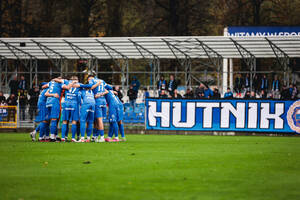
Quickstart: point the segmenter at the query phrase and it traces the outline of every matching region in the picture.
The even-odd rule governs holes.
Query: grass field
[[[259,200],[300,199],[300,137],[215,136],[133,135],[127,137],[128,141],[123,143],[45,143],[31,142],[28,134],[0,134],[0,199],[30,200],[37,199],[42,200],[67,199],[71,200],[84,199],[117,199],[144,200],[151,199],[155,200],[162,199],[224,199],[228,200],[247,199]]]

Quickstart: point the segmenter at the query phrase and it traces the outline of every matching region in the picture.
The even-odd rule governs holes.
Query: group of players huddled
[[[59,141],[63,142],[67,141],[69,129],[69,122],[71,122],[72,142],[111,142],[126,141],[125,137],[124,128],[122,123],[123,115],[123,105],[111,86],[93,75],[89,75],[87,84],[79,83],[78,76],[73,76],[68,80],[61,77],[54,78],[50,82],[42,84],[42,90],[39,96],[38,103],[38,115],[35,121],[40,123],[33,132],[30,133],[32,140],[35,141],[36,135],[39,131],[39,137],[38,141],[43,142],[54,142]],[[106,107],[108,104],[108,114],[109,126],[108,137],[104,139],[104,130],[103,119],[106,115]],[[62,115],[61,138],[58,137],[58,122],[61,114]],[[61,103],[61,95],[64,90],[64,101]],[[119,130],[122,138],[119,141],[118,132]],[[77,140],[75,137],[77,134]]]

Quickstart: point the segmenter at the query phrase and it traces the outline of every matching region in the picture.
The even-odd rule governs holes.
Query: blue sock
[[[88,123],[87,128],[87,137],[90,137],[92,133],[93,127],[93,123]]]
[[[80,129],[81,137],[84,137],[85,136],[86,124],[85,122],[81,122],[80,125]]]
[[[39,125],[39,138],[42,138],[44,135],[46,131],[45,132],[45,128],[46,124],[43,122],[42,121]]]
[[[42,122],[36,127],[35,131],[36,129],[36,132],[39,132],[40,130],[41,124],[44,122]]]
[[[53,134],[58,135],[56,134],[57,132],[57,124],[56,120],[52,120],[54,121],[51,121],[50,128],[50,133]]]
[[[50,134],[50,130],[49,123],[46,123],[45,127],[45,131],[46,137],[49,137]]]
[[[65,124],[62,124],[62,138],[66,138],[65,137],[67,130],[67,126],[69,125]]]
[[[69,128],[69,123],[67,124],[67,128],[66,132],[65,137],[68,138]]]
[[[113,135],[113,130],[112,126],[113,126],[111,122],[110,124],[108,133],[108,137],[110,137],[110,139]]]
[[[116,138],[117,136],[118,138],[118,126],[117,122],[113,122],[113,132]]]
[[[72,124],[72,129],[71,127],[72,135],[72,139],[75,139],[75,135],[77,131],[77,125],[76,124]]]
[[[96,129],[95,132],[96,130],[95,135],[95,137],[98,137],[100,132],[99,131],[101,130]]]
[[[78,123],[77,128],[77,134],[78,138],[81,132],[80,127],[81,127],[80,123]]]
[[[93,137],[97,137],[98,130],[95,128],[93,128]]]
[[[125,136],[124,128],[123,124],[119,124],[119,130],[121,134],[121,137],[124,138]]]
[[[98,130],[99,133],[102,138],[104,135],[104,130]]]

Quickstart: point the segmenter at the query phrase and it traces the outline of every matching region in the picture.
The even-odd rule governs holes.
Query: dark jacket
[[[195,90],[195,98],[204,98],[204,88],[197,87]]]
[[[9,83],[10,91],[11,89],[11,94],[15,94],[17,96],[18,95],[18,91],[19,83],[17,80],[11,80]]]
[[[131,89],[130,88],[127,92],[127,96],[129,97],[129,100],[135,100],[137,97],[137,92],[135,90]]]
[[[9,97],[6,101],[9,106],[16,106],[17,104],[17,100],[18,99]]]
[[[192,91],[191,91],[188,93],[184,94],[184,98],[189,99],[195,98],[194,97],[194,95]]]
[[[26,107],[28,103],[28,99],[27,96],[23,95],[20,95],[19,98],[19,103],[20,107]]]
[[[37,106],[37,104],[39,96],[39,91],[35,92],[37,91],[34,91],[34,88],[33,88],[29,90],[30,99],[29,100],[29,105],[35,107],[33,106]]]
[[[284,89],[283,91],[282,89],[281,95],[281,99],[286,100],[291,99],[291,95],[289,91],[289,89]]]
[[[172,93],[173,93],[176,88],[177,90],[177,84],[176,80],[170,81],[172,80],[170,80],[167,85],[167,90]]]
[[[6,100],[5,96],[0,96],[0,104],[2,102],[6,102]]]

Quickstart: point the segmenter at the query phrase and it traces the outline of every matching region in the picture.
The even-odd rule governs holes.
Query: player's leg
[[[65,107],[64,109],[63,107],[62,114],[62,120],[63,120],[61,132],[62,132],[62,136],[61,139],[64,143],[65,139],[66,135],[67,135],[68,123],[70,115],[70,113],[71,111],[67,109],[67,107]]]
[[[104,138],[104,126],[103,119],[106,115],[106,106],[102,106],[101,108],[100,106],[101,116],[98,120],[98,130],[100,137],[100,138],[99,142],[103,142],[105,141]]]
[[[86,142],[90,142],[90,137],[92,133],[93,127],[95,113],[94,115],[95,106],[94,105],[90,105],[89,110],[87,117],[87,138]]]
[[[110,110],[112,110],[112,115],[110,119],[110,120],[112,127],[114,136],[115,136],[113,140],[114,141],[116,142],[119,141],[118,136],[118,122],[117,124],[118,118],[118,109],[117,105],[113,105],[115,106],[111,106]]]
[[[76,142],[75,135],[78,129],[77,126],[78,120],[79,122],[79,108],[76,104],[74,108],[75,108],[74,112],[72,112],[72,125],[71,129],[72,135],[72,142]]]
[[[98,134],[97,123],[97,118],[95,118],[93,129],[93,135],[91,141],[94,142],[95,141],[96,143],[97,140],[98,135],[97,137]]]
[[[126,141],[124,129],[123,122],[122,124],[123,118],[123,112],[124,108],[122,104],[120,104],[118,108],[118,125],[121,136],[122,140],[121,138],[122,141]]]
[[[87,109],[88,111],[88,106],[87,104],[83,104],[81,107],[80,112],[80,129],[81,139],[78,141],[83,142],[84,142],[85,133],[86,129],[86,125],[88,112]]]
[[[30,133],[30,135],[32,139],[32,141],[35,141],[36,135],[37,131],[38,133],[39,131],[41,136],[41,131],[44,131],[42,130],[41,129],[42,123],[46,118],[46,106],[43,104],[39,104],[38,107],[38,114],[35,121],[38,122],[40,122],[38,126]]]
[[[77,136],[77,140],[81,139],[79,138],[81,134],[80,131],[80,121],[77,121],[77,132],[76,130]]]
[[[98,112],[99,106],[95,106],[95,110],[94,115],[95,115],[94,117],[95,121],[94,119],[93,133],[92,140],[90,141],[94,142],[94,141],[96,142],[97,141],[98,133],[98,120],[97,122],[98,116]]]
[[[76,142],[75,135],[77,131],[77,121],[74,121],[73,119],[72,124],[71,130],[72,134],[72,142]]]
[[[98,142],[99,141],[98,139],[100,132],[100,118],[102,118],[102,116],[101,107],[98,105],[95,106],[94,119],[95,117],[94,126],[93,133],[94,141]]]
[[[46,121],[45,130],[45,137],[44,137],[46,142],[49,142],[50,140],[50,121]]]
[[[51,120],[50,127],[50,140],[52,141],[56,141],[57,132],[58,130],[57,128],[60,111],[60,107],[59,104],[53,104],[50,108],[50,113],[49,111]]]
[[[102,117],[96,119],[98,125],[97,130],[97,142],[102,142],[106,141],[104,139],[104,127],[102,119]],[[99,137],[100,134],[100,139]]]
[[[50,124],[50,141],[56,141],[57,124],[57,120],[56,118],[52,118]]]
[[[113,124],[109,123],[109,127],[107,139],[106,137],[105,140],[107,142],[111,142],[112,141],[113,131],[112,125]]]
[[[125,135],[124,128],[122,121],[119,121],[118,124],[119,130],[121,135],[121,139],[122,141],[126,141]]]

